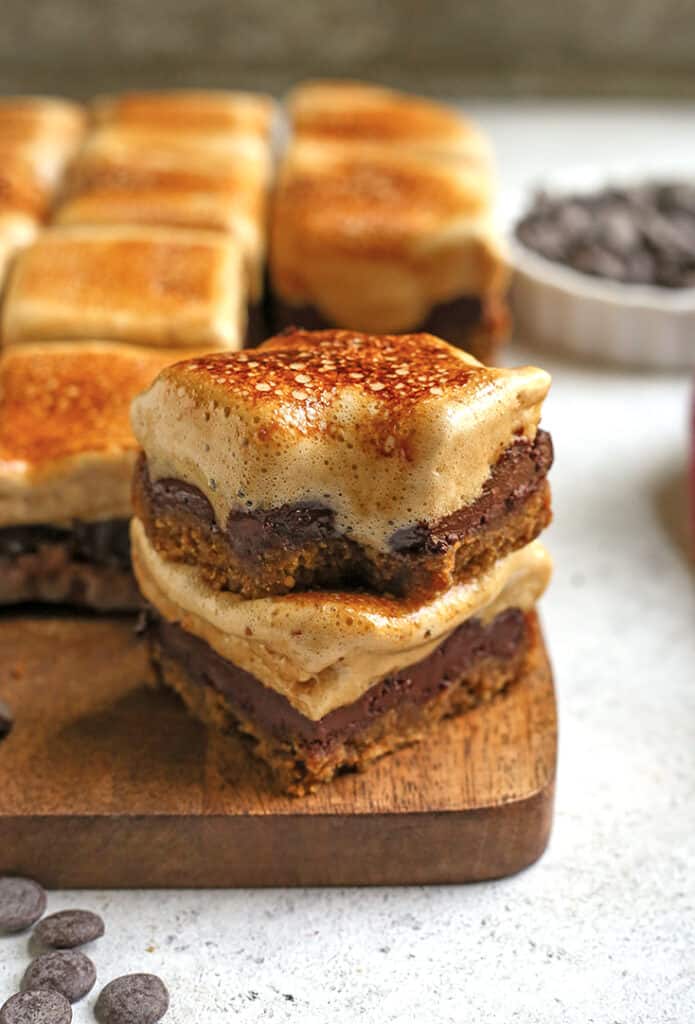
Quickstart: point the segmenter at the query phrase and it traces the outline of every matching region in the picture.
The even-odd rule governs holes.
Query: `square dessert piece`
[[[436,724],[491,699],[525,677],[544,656],[534,605],[548,583],[551,561],[538,541],[501,559],[480,576],[424,603],[353,592],[309,592],[246,601],[210,589],[192,566],[169,561],[152,548],[140,519],[132,520],[133,567],[142,592],[149,604],[147,630],[154,669],[160,681],[180,694],[191,711],[206,723],[223,731],[237,730],[249,739],[253,753],[267,763],[283,791],[300,795],[348,770],[362,770],[374,759],[426,737]]]
[[[264,140],[255,135],[206,136],[202,137],[143,130],[136,133],[116,126],[95,131],[88,139],[71,169],[64,191],[63,201],[54,218],[57,224],[148,224],[217,230],[233,234],[242,248],[247,271],[250,304],[258,309],[262,300],[271,164],[270,148]]]
[[[493,161],[488,141],[474,124],[451,107],[388,88],[354,81],[336,80],[316,80],[302,83],[289,94],[287,102],[293,133],[296,138],[348,145],[370,143],[416,148],[423,152],[475,162],[488,172]]]
[[[240,244],[232,237],[212,232],[145,226],[68,226],[49,229],[18,256],[9,279],[3,314],[3,337],[6,344],[59,339],[96,338],[165,347],[224,349],[237,349],[242,345],[246,327],[247,287]]]
[[[296,329],[269,341],[255,351],[187,360],[163,371],[151,388],[133,403],[133,429],[144,450],[134,482],[134,505],[151,544],[166,561],[189,564],[208,588],[252,598],[312,589],[362,588],[377,594],[430,596],[474,577],[504,555],[530,542],[550,520],[550,503],[546,475],[553,457],[549,435],[537,429],[542,405],[550,377],[537,368],[492,369],[431,335],[373,336],[344,331],[307,332]]]
[[[411,148],[365,143],[358,146],[299,138],[290,148],[281,167],[271,217],[270,268],[275,328],[296,324],[307,328],[338,327],[382,333],[423,331],[435,333],[490,363],[508,330],[508,315],[504,297],[507,281],[506,263],[491,217],[491,176],[474,161],[447,159]]]
[[[131,512],[131,478],[138,448],[127,418],[131,399],[150,383],[172,354],[133,346],[91,342],[55,343],[7,349],[0,357],[0,604],[28,601],[70,602],[102,610],[136,608],[140,599],[130,570],[128,523]]]
[[[551,457],[549,437],[536,429],[549,378],[538,369],[494,370],[430,335],[372,336],[343,331],[309,332],[294,330],[250,352],[194,358],[164,369],[150,388],[133,402],[132,423],[144,450],[134,482],[133,568],[149,608],[147,630],[154,667],[161,682],[178,691],[195,714],[219,729],[239,729],[288,792],[300,794],[346,770],[360,769],[381,755],[424,737],[435,723],[494,697],[535,669],[543,651],[534,608],[551,572],[548,557],[534,537],[550,517],[546,473]]]
[[[166,90],[160,91],[126,92],[116,95],[97,97],[92,106],[93,117],[97,124],[117,124],[134,128],[158,129],[181,133],[242,133],[268,138],[272,129],[275,107],[274,102],[269,96],[248,92],[213,90]]]

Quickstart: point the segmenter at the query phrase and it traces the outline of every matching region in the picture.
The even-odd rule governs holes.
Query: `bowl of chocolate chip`
[[[519,337],[593,360],[670,369],[695,367],[695,164],[691,176],[654,174],[640,178],[625,172],[602,176],[601,181],[578,183],[579,176],[538,189],[514,224],[510,245],[515,271],[511,295]]]

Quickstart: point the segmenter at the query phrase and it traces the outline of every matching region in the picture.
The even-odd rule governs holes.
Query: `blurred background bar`
[[[481,0],[477,2],[404,0],[382,3],[366,0],[193,0],[3,0],[0,21],[0,91],[54,91],[77,96],[122,87],[125,80],[131,88],[167,85],[231,86],[280,91],[299,78],[314,75],[362,77],[431,93],[515,96],[552,95],[686,97],[695,96],[695,0],[531,0]]]

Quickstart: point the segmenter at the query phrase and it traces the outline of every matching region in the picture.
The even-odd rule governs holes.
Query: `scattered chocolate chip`
[[[46,896],[42,887],[36,882],[26,878],[6,876],[0,878],[0,933],[14,933],[24,931],[33,925],[44,913],[46,905]]]
[[[68,949],[83,945],[103,936],[105,929],[103,919],[95,913],[85,910],[64,910],[43,918],[36,927],[34,934],[43,945],[58,949]]]
[[[166,987],[157,976],[149,974],[133,974],[121,977],[107,984],[100,994],[95,1007],[95,1014],[100,1024],[154,1024],[164,1016],[169,1006],[169,996]]]
[[[562,263],[586,274],[636,284],[648,284],[671,288],[692,287],[695,281],[695,183],[648,183],[630,188],[607,187],[599,191],[582,195],[551,196],[540,192],[516,229],[517,236],[526,246],[553,261]]]
[[[78,950],[67,950],[48,953],[38,957],[29,965],[23,977],[22,986],[23,991],[43,989],[52,989],[62,994],[69,1002],[73,1003],[84,997],[92,988],[96,980],[96,970],[91,960]]]
[[[69,1024],[72,1020],[72,1010],[69,1002],[59,992],[50,990],[39,990],[19,993],[11,997],[0,1009],[0,1024]]]
[[[14,722],[14,716],[12,710],[6,702],[0,699],[0,740],[4,739],[11,732]]]

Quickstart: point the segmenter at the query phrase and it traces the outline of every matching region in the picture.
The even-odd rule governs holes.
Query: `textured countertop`
[[[51,893],[49,910],[80,904],[103,913],[108,932],[93,950],[101,984],[120,973],[150,970],[164,977],[172,994],[170,1024],[219,1024],[233,1017],[248,1022],[402,1021],[549,1024],[688,1024],[695,1016],[695,573],[685,551],[685,468],[689,382],[682,374],[656,376],[583,367],[516,346],[512,360],[541,362],[555,377],[544,420],[556,443],[553,477],[556,522],[546,536],[556,562],[556,577],[542,605],[557,678],[561,729],[555,829],[548,852],[536,866],[509,880],[472,886],[405,889],[184,892]],[[508,192],[548,170],[577,163],[695,154],[693,112],[679,107],[498,104],[469,104],[497,143],[503,189]],[[0,940],[0,998],[15,990],[27,961],[27,936]],[[76,1024],[89,1021],[96,992],[74,1010]]]

